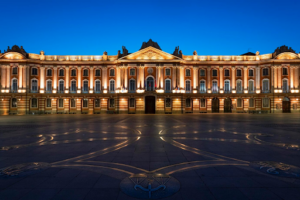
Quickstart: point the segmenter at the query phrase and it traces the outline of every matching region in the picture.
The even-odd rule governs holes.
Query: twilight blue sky
[[[147,41],[151,38],[159,44],[163,51],[173,53],[175,46],[179,45],[184,55],[191,55],[195,49],[199,55],[239,55],[248,51],[266,53],[272,53],[278,46],[285,45],[291,46],[298,53],[300,49],[300,20],[299,16],[300,0],[232,0],[228,1],[224,0],[213,1],[167,0],[126,0],[121,1],[109,0],[104,1],[76,0],[71,1],[61,0],[15,0],[11,1],[1,1],[0,12],[1,16],[0,47],[2,51],[15,44],[22,45],[27,52],[38,53],[43,49],[47,55],[102,55],[105,50],[110,55],[116,55],[123,45],[131,52],[138,51],[143,41]]]

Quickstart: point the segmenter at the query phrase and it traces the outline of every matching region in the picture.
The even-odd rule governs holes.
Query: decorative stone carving
[[[162,50],[158,44],[157,42],[152,41],[152,39],[148,39],[150,40],[147,42],[143,42],[142,46],[141,46],[140,50],[144,49],[150,46],[151,46],[160,50]]]
[[[278,55],[282,53],[287,52],[295,53],[295,52],[290,46],[290,48],[287,46],[283,45],[283,46],[277,48],[272,55],[274,59],[277,55]]]
[[[153,73],[153,68],[148,68],[147,71],[150,75],[151,74]]]

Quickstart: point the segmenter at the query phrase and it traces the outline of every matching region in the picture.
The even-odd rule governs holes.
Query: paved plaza
[[[63,115],[19,116],[0,116],[0,200],[26,199],[30,200],[39,199],[43,200],[52,199],[88,200],[93,199],[102,200],[119,199],[185,199],[189,200],[196,199],[250,199],[275,200],[279,199],[300,200],[300,114],[196,114],[174,115],[123,115]]]

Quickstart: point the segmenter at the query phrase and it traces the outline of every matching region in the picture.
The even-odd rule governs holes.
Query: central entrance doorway
[[[155,97],[153,96],[146,96],[145,99],[145,113],[148,114],[155,114]]]
[[[227,113],[231,113],[231,99],[230,98],[226,98],[224,101],[224,112]]]

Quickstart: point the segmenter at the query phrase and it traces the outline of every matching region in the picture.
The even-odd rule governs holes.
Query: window
[[[18,73],[18,68],[17,67],[13,67],[12,70],[12,74],[15,75]]]
[[[38,83],[36,79],[32,80],[31,84],[32,82],[32,91],[35,92],[37,91],[37,87],[39,87],[37,85]]]
[[[212,92],[217,93],[218,91],[218,83],[215,79],[212,83]]]
[[[188,92],[192,91],[191,90],[190,80],[186,80],[186,91]]]
[[[229,80],[225,80],[225,84],[224,91],[225,93],[229,93],[230,91],[230,81]]]
[[[134,68],[130,68],[130,76],[134,76],[135,74],[135,69]]]
[[[51,92],[52,90],[52,80],[47,80],[46,89],[47,92]]]
[[[263,106],[264,108],[268,108],[269,106],[269,98],[263,98]]]
[[[33,108],[37,108],[37,99],[36,98],[32,98],[31,103],[31,107]]]
[[[237,80],[236,88],[236,92],[239,93],[243,92],[242,91],[242,81],[241,80]]]
[[[152,77],[148,77],[146,80],[146,90],[149,91],[154,91],[154,79]]]
[[[230,71],[227,69],[225,69],[224,73],[226,77],[230,76]]]
[[[237,76],[241,76],[242,72],[242,70],[241,69],[237,69],[236,73],[237,71]]]
[[[112,92],[115,90],[115,81],[114,80],[110,80],[109,90]]]
[[[96,92],[100,92],[101,90],[101,85],[100,80],[96,80],[95,83],[95,90]]]
[[[282,87],[283,91],[284,92],[288,92],[288,81],[289,80],[285,79],[283,81],[283,89]]]
[[[76,80],[72,80],[71,83],[71,90],[72,92],[76,92]]]
[[[83,76],[88,76],[88,69],[84,69],[83,72]]]
[[[110,76],[115,76],[115,70],[114,69],[110,69],[109,77]]]
[[[205,106],[206,108],[206,99],[202,98],[200,101],[200,107],[204,108]]]
[[[115,103],[114,100],[115,99],[109,99],[109,107],[112,108],[116,105],[113,104]]]
[[[131,79],[129,82],[129,90],[131,91],[135,91],[135,80]]]
[[[76,76],[76,69],[72,69],[71,72],[71,76]]]
[[[75,99],[71,99],[71,106],[72,108],[76,107],[76,103]]]
[[[269,81],[270,80],[266,79],[262,81],[264,82],[263,83],[262,88],[263,92],[268,92],[269,90]]]
[[[63,99],[60,98],[59,101],[59,106],[61,109],[64,105],[63,104]]]
[[[49,107],[47,108],[51,107],[52,100],[49,98],[46,100],[46,107]]]
[[[249,107],[253,108],[254,106],[254,98],[250,98],[249,101]]]
[[[166,98],[165,101],[165,107],[167,108],[171,108],[171,99],[170,98]]]
[[[52,69],[47,69],[46,74],[46,76],[52,76]]]
[[[249,69],[249,77],[253,77],[254,75],[254,70],[253,69]]]
[[[64,76],[64,69],[60,69],[59,72],[59,76]]]
[[[38,74],[37,69],[38,68],[32,68],[32,75],[37,75]]]
[[[13,91],[17,91],[18,87],[18,84],[17,81],[18,83],[17,79],[13,79],[12,82],[12,89]]]
[[[186,76],[191,76],[190,69],[186,69]]]
[[[130,98],[129,103],[129,107],[132,107],[130,108],[135,107],[135,99],[134,98]]]
[[[95,76],[101,76],[101,70],[99,69],[98,68],[95,72]]]
[[[283,75],[288,75],[288,69],[287,68],[283,68]]]
[[[166,76],[170,76],[171,74],[171,69],[168,68],[165,70]]]
[[[239,98],[237,100],[237,107],[240,108],[242,107],[242,100],[243,99]]]
[[[87,108],[88,106],[88,99],[83,99],[83,108]]]
[[[217,76],[218,75],[217,70],[212,70],[212,72],[213,76]]]
[[[191,100],[192,99],[188,98],[186,100],[186,107],[189,107],[187,108],[191,107]]]
[[[85,80],[83,82],[83,92],[88,92],[88,82],[89,81]]]
[[[167,79],[165,82],[165,90],[167,91],[171,91],[171,80]]]
[[[200,92],[203,92],[201,93],[206,92],[206,89],[205,82],[206,81],[202,80],[200,82]]]
[[[59,80],[59,88],[58,89],[60,93],[64,92],[64,80]]]
[[[264,68],[263,71],[263,76],[267,76],[268,74],[268,68]]]
[[[200,71],[200,76],[205,76],[205,71],[206,70],[202,69]]]
[[[100,107],[100,99],[95,99],[95,107],[98,108]]]
[[[17,99],[16,98],[12,98],[11,104],[12,102],[11,107],[17,107]]]
[[[248,92],[253,93],[254,91],[254,80],[249,80],[248,85]]]

